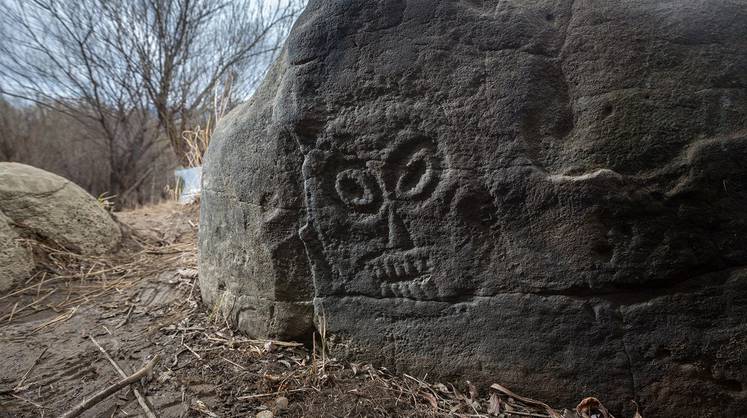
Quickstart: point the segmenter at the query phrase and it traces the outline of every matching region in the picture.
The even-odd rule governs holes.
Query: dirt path
[[[496,395],[480,398],[476,390],[465,383],[458,385],[428,384],[409,376],[392,376],[385,370],[363,365],[338,363],[299,344],[252,340],[232,332],[223,319],[206,312],[200,301],[196,265],[197,208],[167,204],[125,212],[117,215],[134,237],[119,254],[106,258],[84,258],[50,248],[36,248],[46,259],[44,266],[24,285],[0,297],[0,417],[55,417],[122,378],[90,339],[95,339],[128,374],[142,367],[153,356],[159,353],[161,360],[152,376],[139,387],[160,417],[259,417],[440,416],[494,416],[513,409],[517,416],[548,416],[539,408],[532,408]],[[83,417],[117,417],[144,416],[131,389],[124,389],[88,410]]]

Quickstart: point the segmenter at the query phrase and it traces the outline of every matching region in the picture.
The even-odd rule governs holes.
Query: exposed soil
[[[455,385],[429,384],[410,376],[392,376],[388,371],[367,365],[343,364],[327,358],[318,347],[305,347],[297,343],[252,340],[232,332],[223,319],[205,309],[200,300],[196,266],[197,207],[170,203],[117,214],[130,237],[119,253],[108,257],[84,258],[49,245],[35,247],[41,262],[36,274],[24,285],[0,297],[0,417],[56,417],[101,390],[122,379],[91,339],[99,343],[129,375],[158,353],[161,359],[152,376],[139,384],[139,390],[145,394],[160,417],[252,417],[256,416],[313,417],[387,416],[420,417],[443,416],[550,416],[546,409],[482,388],[483,398],[466,381]],[[144,416],[130,387],[105,399],[82,415],[88,417]]]

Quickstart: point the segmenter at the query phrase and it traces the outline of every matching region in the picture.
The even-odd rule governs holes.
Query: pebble
[[[265,411],[260,411],[260,412],[256,414],[255,418],[273,418],[274,416],[273,412],[269,410],[263,410]]]
[[[278,397],[275,401],[276,405],[278,411],[282,411],[287,409],[289,404],[289,401],[287,397],[281,396],[282,397]]]

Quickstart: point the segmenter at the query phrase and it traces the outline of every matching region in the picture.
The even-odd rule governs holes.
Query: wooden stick
[[[196,352],[188,346],[186,344],[182,343],[183,346],[190,352],[199,360],[201,361],[202,359],[202,357]]]
[[[136,387],[131,388],[139,404],[143,410],[147,418],[157,418],[157,416],[151,408],[147,399]],[[93,344],[102,352],[105,357],[119,374],[122,378],[127,378],[127,375],[119,365],[92,336],[88,335]]]
[[[142,378],[152,373],[154,367],[160,359],[160,357],[157,353],[152,360],[142,368],[130,376],[93,395],[91,398],[82,402],[75,407],[60,416],[60,418],[72,418],[77,417],[84,412],[123,388],[137,382]]]

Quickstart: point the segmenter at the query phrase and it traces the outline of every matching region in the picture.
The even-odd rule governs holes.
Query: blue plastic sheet
[[[201,174],[202,166],[175,170],[175,174],[177,179],[177,184],[179,192],[178,202],[182,204],[189,204],[195,201],[199,197],[201,190]]]

